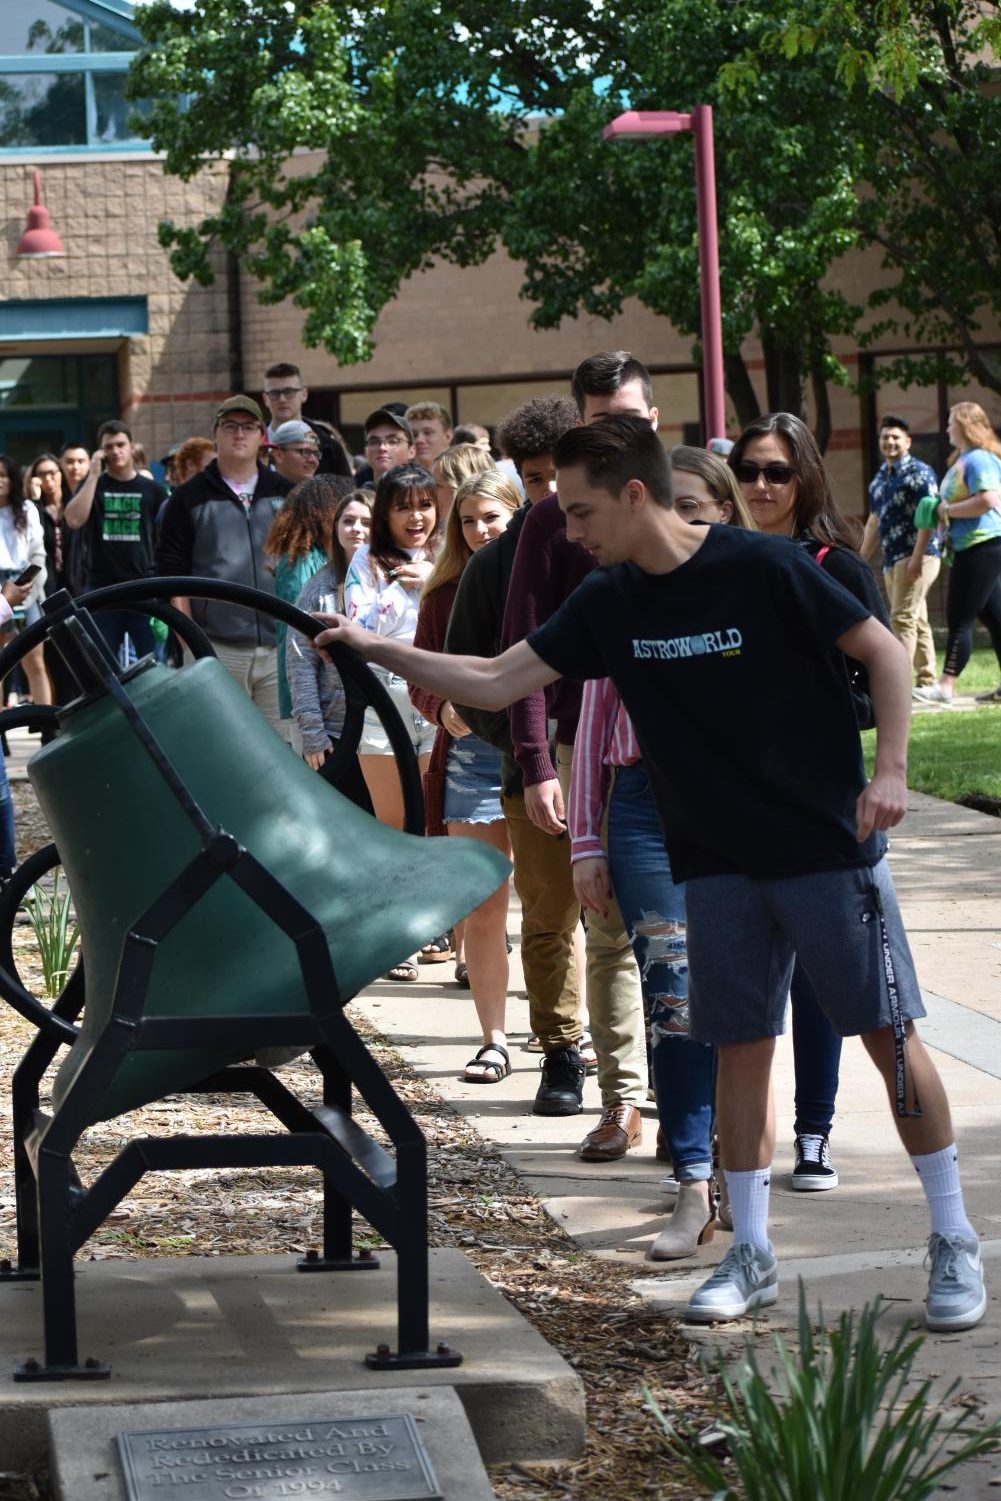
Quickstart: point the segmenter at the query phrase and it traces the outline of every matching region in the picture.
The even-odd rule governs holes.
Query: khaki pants
[[[580,996],[572,952],[573,933],[580,919],[580,909],[572,884],[569,841],[544,832],[531,822],[525,811],[524,796],[504,796],[501,800],[510,838],[514,863],[513,879],[522,907],[521,955],[529,1002],[531,1030],[539,1036],[544,1051],[578,1044],[584,1032],[580,1018]]]
[[[586,918],[587,1008],[592,1037],[598,1058],[598,1082],[604,1106],[622,1101],[637,1105],[646,1101],[648,1085],[645,1025],[640,979],[634,953],[617,904],[613,901],[605,918],[589,911]],[[557,770],[565,801],[568,796],[573,747],[557,744]]]
[[[922,560],[922,571],[919,580],[912,582],[906,575],[907,559],[900,560],[884,572],[892,629],[907,650],[915,672],[918,686],[933,686],[937,681],[935,650],[927,609],[927,595],[940,570],[940,558],[925,556]]]
[[[212,639],[212,645],[220,662],[279,733],[280,718],[278,696],[278,675],[277,652],[276,647],[241,646]]]

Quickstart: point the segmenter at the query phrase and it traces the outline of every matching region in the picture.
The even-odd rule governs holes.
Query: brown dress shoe
[[[585,1138],[578,1153],[581,1159],[587,1161],[610,1161],[623,1157],[631,1147],[639,1143],[642,1136],[642,1122],[640,1113],[636,1106],[622,1101],[604,1107],[600,1120],[593,1130]]]

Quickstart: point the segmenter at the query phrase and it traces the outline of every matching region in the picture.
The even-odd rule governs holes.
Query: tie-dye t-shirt
[[[963,452],[947,472],[940,486],[941,498],[950,504],[961,501],[982,491],[992,491],[1001,496],[1001,459],[989,450],[971,449]],[[959,552],[978,544],[1001,536],[1001,510],[994,507],[982,515],[973,517],[949,517],[949,539],[953,551]]]

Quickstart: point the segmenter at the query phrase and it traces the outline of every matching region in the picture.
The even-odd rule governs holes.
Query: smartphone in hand
[[[41,571],[41,566],[33,563],[23,570],[13,581],[18,587],[24,587],[31,584]]]

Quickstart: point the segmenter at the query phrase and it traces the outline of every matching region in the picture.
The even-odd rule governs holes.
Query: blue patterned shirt
[[[896,563],[911,556],[915,540],[914,512],[918,503],[925,495],[938,495],[937,477],[931,467],[907,453],[892,467],[884,461],[869,485],[869,503],[871,513],[875,514],[883,553],[883,568],[886,572]],[[933,535],[926,549],[926,556],[940,556],[940,549]]]

